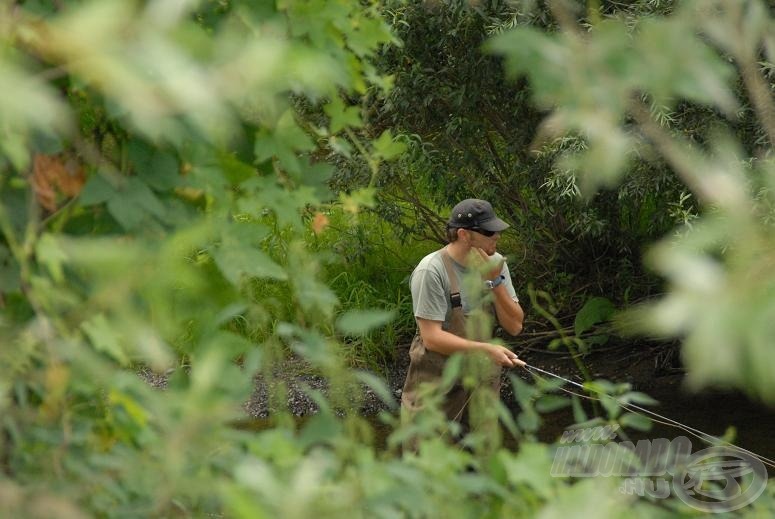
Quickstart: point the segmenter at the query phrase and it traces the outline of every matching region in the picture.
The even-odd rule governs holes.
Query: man
[[[501,367],[520,367],[526,364],[507,348],[487,341],[491,330],[478,334],[470,324],[467,331],[466,320],[480,307],[492,313],[495,320],[508,334],[515,335],[521,333],[524,314],[514,289],[505,259],[495,250],[500,234],[510,226],[496,216],[490,202],[477,199],[466,199],[455,206],[447,224],[448,245],[422,259],[413,272],[411,278],[413,308],[418,330],[410,349],[410,365],[402,395],[402,406],[409,411],[417,411],[421,406],[419,390],[421,383],[439,381],[448,357],[454,353],[485,352],[492,363],[491,386],[499,389]],[[458,384],[445,395],[444,410],[449,420],[463,421],[463,414],[470,399],[470,392]],[[473,286],[465,281],[478,274],[482,279],[475,278]],[[481,304],[483,293],[486,301],[491,298],[491,304]]]

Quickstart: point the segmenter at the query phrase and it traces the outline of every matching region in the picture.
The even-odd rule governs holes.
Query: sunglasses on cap
[[[479,234],[483,235],[487,237],[491,237],[495,235],[498,231],[491,231],[482,229],[480,228],[473,227],[466,229],[472,231],[473,231]]]

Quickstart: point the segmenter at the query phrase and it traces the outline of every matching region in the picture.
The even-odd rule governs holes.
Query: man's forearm
[[[524,365],[513,352],[502,346],[491,343],[474,341],[464,338],[443,330],[440,321],[434,321],[417,318],[418,328],[424,344],[427,349],[448,356],[460,352],[468,352],[481,351],[488,354],[492,361],[499,365],[506,367],[513,367]]]
[[[458,352],[467,352],[479,350],[485,351],[489,344],[467,339],[441,329],[436,329],[422,334],[423,343],[427,349],[448,356]]]
[[[458,352],[468,352],[481,351],[487,354],[493,362],[501,366],[510,367],[524,366],[524,362],[519,360],[516,354],[504,347],[494,344],[469,340],[458,336],[438,328],[427,329],[423,331],[421,327],[421,335],[426,348],[437,353],[449,356]]]
[[[503,284],[493,289],[494,304],[499,325],[512,336],[518,335],[522,330],[524,317],[524,313],[520,305],[513,300],[505,286]]]

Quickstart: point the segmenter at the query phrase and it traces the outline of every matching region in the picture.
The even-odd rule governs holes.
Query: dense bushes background
[[[589,295],[603,295],[622,305],[657,294],[663,290],[658,278],[644,268],[640,259],[645,247],[677,226],[694,220],[698,210],[696,199],[664,161],[641,146],[626,155],[628,176],[620,183],[597,176],[607,189],[595,192],[590,181],[563,159],[588,149],[584,134],[559,132],[546,118],[548,111],[534,104],[532,89],[525,77],[509,80],[500,58],[481,51],[487,39],[521,23],[547,30],[557,30],[548,7],[505,2],[468,3],[398,2],[385,6],[402,46],[392,46],[382,53],[379,63],[384,71],[395,76],[395,86],[386,97],[370,104],[373,128],[400,128],[410,149],[400,160],[384,168],[380,178],[380,210],[402,236],[443,241],[443,222],[449,207],[462,197],[477,195],[488,199],[505,213],[514,230],[506,241],[514,272],[521,282],[552,293],[565,314],[571,315]],[[706,130],[723,123],[720,114],[685,99],[671,109],[658,112],[662,121],[700,145],[706,140]],[[643,2],[625,6],[603,2],[600,16],[620,19],[630,27],[649,17],[673,11],[671,2]],[[747,143],[761,142],[761,129],[751,111],[742,108],[734,126]],[[359,179],[358,168],[341,168],[336,177],[346,186]]]
[[[654,502],[619,493],[616,479],[575,481],[550,476],[553,447],[535,442],[541,412],[571,403],[550,384],[512,381],[521,410],[516,418],[500,403],[481,410],[503,420],[505,433],[521,441],[516,452],[476,430],[466,439],[468,450],[444,442],[450,426],[433,409],[418,423],[401,426],[394,412],[382,415],[388,445],[377,447],[373,425],[358,414],[364,383],[395,410],[394,397],[376,374],[352,368],[384,365],[413,324],[404,279],[417,259],[438,245],[446,208],[463,196],[489,197],[516,229],[504,245],[520,287],[533,286],[547,322],[575,314],[589,297],[604,295],[620,306],[662,293],[649,307],[624,315],[625,329],[681,338],[689,379],[696,387],[725,384],[772,403],[775,391],[770,373],[773,299],[772,161],[775,126],[772,92],[773,15],[763,2],[605,2],[362,2],[307,0],[280,2],[58,1],[0,1],[0,391],[0,515],[12,517],[238,517],[553,516],[590,508],[599,517],[691,514],[679,501]],[[309,388],[321,411],[307,421],[294,420],[287,409],[285,370],[315,370],[329,381],[327,393]],[[261,433],[235,428],[258,375],[271,382],[272,417]],[[600,422],[640,427],[644,424],[609,401]],[[170,375],[166,391],[153,389],[136,375],[143,368]],[[744,513],[771,515],[772,490]],[[419,453],[400,452],[400,443],[416,437]],[[640,401],[628,388],[597,384]],[[462,376],[453,361],[446,383]],[[648,272],[638,259],[647,248]]]

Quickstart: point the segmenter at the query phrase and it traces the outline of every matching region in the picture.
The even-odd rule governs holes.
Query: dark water
[[[677,385],[649,390],[648,394],[659,401],[659,405],[646,407],[666,417],[713,436],[724,436],[730,426],[734,428],[735,434],[732,443],[766,458],[775,459],[775,440],[772,435],[775,430],[775,409],[752,401],[738,393],[707,392],[699,395],[688,394]],[[660,438],[671,440],[684,435],[691,440],[693,453],[705,448],[709,445],[685,431],[671,426],[655,423],[648,432],[625,430],[626,438],[635,441],[643,439],[654,440]],[[566,429],[572,427],[574,421],[571,410],[567,409],[542,416],[542,425],[537,435],[539,440],[550,443],[558,440]],[[374,428],[375,444],[380,448],[384,448],[391,430],[376,417],[366,417]],[[272,427],[272,421],[265,419],[250,419],[235,425],[239,428],[259,431]],[[514,439],[505,438],[504,444],[507,448],[518,449],[518,444]],[[301,429],[311,417],[298,417],[296,425]],[[771,476],[775,476],[775,469],[767,467]],[[616,441],[624,439],[620,433]]]
[[[735,445],[775,461],[775,409],[752,401],[740,393],[707,392],[700,394],[688,394],[676,386],[662,389],[652,389],[647,393],[660,402],[657,406],[642,406],[665,417],[708,434],[719,437],[724,436],[730,426],[734,429],[734,436],[730,441]],[[698,452],[709,445],[688,432],[672,426],[654,422],[650,431],[625,430],[625,434],[632,440],[665,438],[671,440],[681,436],[689,438],[692,445],[692,452]],[[543,425],[538,435],[542,441],[551,442],[560,438],[564,430],[573,424],[572,412],[565,411],[543,416]],[[775,476],[775,469],[767,467],[769,474]]]

